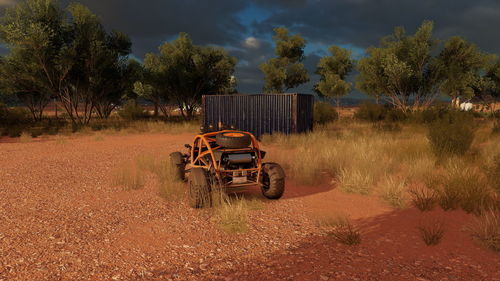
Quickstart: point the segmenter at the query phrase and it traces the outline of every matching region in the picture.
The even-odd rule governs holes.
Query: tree
[[[95,109],[100,117],[106,117],[117,100],[117,89],[110,87],[121,84],[120,80],[123,76],[124,62],[130,51],[130,40],[123,34],[116,32],[106,33],[98,17],[82,4],[71,4],[68,8],[69,18],[54,0],[27,0],[7,9],[0,23],[0,39],[9,46],[18,61],[23,63],[22,67],[29,67],[29,80],[35,82],[40,92],[47,91],[58,98],[74,124],[88,124]]]
[[[481,51],[474,45],[465,41],[462,37],[451,37],[446,43],[444,48],[440,53],[437,59],[437,62],[441,68],[444,80],[440,88],[442,92],[451,97],[453,103],[457,103],[458,98],[470,99],[475,95],[474,88],[482,88],[481,83],[483,86],[486,81],[481,79],[480,75],[485,69],[491,57]]]
[[[337,46],[332,46],[328,49],[332,55],[328,57],[321,58],[317,67],[317,72],[320,76],[320,81],[315,87],[316,92],[321,96],[323,96],[336,99],[337,109],[340,105],[340,98],[348,94],[352,88],[352,83],[350,83],[345,80],[347,76],[352,70],[354,66],[354,60],[350,58],[352,54],[351,50],[343,49]]]
[[[261,71],[265,74],[265,84],[264,91],[267,93],[275,92],[282,93],[290,89],[298,86],[309,81],[309,76],[304,66],[301,62],[304,58],[304,54],[305,40],[298,34],[291,36],[290,37],[289,32],[285,27],[274,28],[275,35],[273,38],[276,43],[276,52],[277,58],[273,58],[260,66]]]
[[[39,121],[42,119],[44,110],[50,101],[52,96],[50,91],[41,84],[39,84],[40,79],[32,79],[40,74],[35,65],[26,63],[25,58],[13,52],[7,57],[0,59],[0,91],[6,95],[14,96],[26,105],[31,113],[34,121]]]
[[[148,54],[147,57],[155,63],[150,63],[155,67],[149,67],[157,76],[159,83],[151,86],[158,91],[164,99],[171,99],[177,103],[183,117],[187,119],[191,119],[194,111],[200,103],[202,95],[221,94],[231,85],[231,78],[236,63],[236,59],[228,55],[225,49],[208,46],[200,46],[194,45],[189,37],[186,33],[181,33],[177,39],[172,42],[168,42],[161,46],[159,54]]]
[[[378,99],[381,97],[403,111],[429,106],[438,95],[442,72],[437,63],[432,57],[432,52],[437,46],[437,41],[432,38],[433,23],[425,20],[413,36],[406,35],[404,28],[400,27],[395,28],[394,34],[382,39],[380,47],[367,48],[367,56],[358,62],[359,74],[356,85],[359,90]]]
[[[154,104],[154,116],[158,117],[159,109],[163,113],[165,117],[169,116],[167,104],[171,98],[164,80],[160,66],[160,59],[158,55],[150,53],[145,55],[144,64],[142,71],[142,80],[138,80],[134,85],[134,92],[141,98],[151,102]]]

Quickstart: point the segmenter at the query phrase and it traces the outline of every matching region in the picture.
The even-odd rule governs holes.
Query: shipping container
[[[303,94],[255,94],[251,95],[241,94],[236,95],[211,95],[203,96],[203,102],[202,106],[203,114],[203,125],[205,129],[211,126],[219,130],[222,123],[225,126],[232,126],[237,129],[251,132],[258,138],[265,134],[270,134],[277,132],[288,134],[310,132],[313,128],[313,112],[314,96]]]

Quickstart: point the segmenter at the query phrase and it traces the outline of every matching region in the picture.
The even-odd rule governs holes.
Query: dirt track
[[[144,189],[128,191],[112,186],[110,176],[115,167],[142,154],[153,154],[162,158],[191,140],[191,134],[174,135],[154,135],[105,136],[103,141],[90,136],[70,139],[65,142],[52,140],[27,143],[0,143],[0,280],[278,280],[500,280],[500,257],[475,245],[462,229],[471,218],[460,212],[446,212],[436,211],[426,215],[443,217],[447,223],[443,243],[434,247],[426,247],[418,236],[416,225],[425,216],[413,209],[395,211],[386,207],[376,198],[344,194],[334,189],[328,184],[316,187],[301,187],[288,182],[286,197],[278,201],[265,201],[265,209],[251,212],[250,230],[243,234],[229,234],[219,230],[208,212],[190,209],[185,202],[168,202],[159,197],[154,176],[148,177]],[[316,227],[310,214],[341,211],[349,214],[363,230],[362,244],[354,247],[340,245],[324,234]],[[242,193],[246,196],[259,196],[257,189]]]

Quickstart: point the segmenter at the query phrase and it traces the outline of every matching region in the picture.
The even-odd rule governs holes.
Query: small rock
[[[324,275],[320,275],[320,280],[324,280],[325,281],[329,280],[329,277]]]

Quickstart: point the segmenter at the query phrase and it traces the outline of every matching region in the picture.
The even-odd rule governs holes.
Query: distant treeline
[[[74,3],[63,9],[56,0],[25,0],[7,9],[0,20],[0,41],[9,47],[10,53],[4,57],[0,57],[0,100],[16,100],[28,107],[35,121],[42,119],[44,110],[50,101],[56,100],[73,124],[80,125],[88,124],[92,118],[107,119],[115,108],[129,100],[143,99],[154,104],[154,115],[170,116],[166,105],[176,105],[184,118],[190,119],[201,101],[201,95],[236,93],[236,79],[233,74],[237,60],[222,48],[194,45],[187,34],[181,33],[178,38],[161,46],[158,53],[147,53],[142,63],[130,58],[132,42],[126,34],[118,31],[106,31],[100,19],[82,4]],[[351,51],[334,45],[329,48],[331,55],[321,59],[316,70],[320,77],[313,90],[320,96],[335,99],[337,103],[355,87],[377,101],[382,100],[404,111],[410,111],[427,107],[440,95],[446,95],[454,100],[480,97],[486,104],[499,97],[500,88],[500,62],[497,56],[483,52],[474,45],[459,37],[453,37],[440,42],[432,36],[433,22],[425,21],[413,35],[408,35],[402,27],[397,27],[392,35],[382,38],[379,46],[367,48],[365,57],[356,62],[352,57]],[[303,64],[306,40],[298,34],[291,35],[285,27],[275,28],[276,56],[260,66],[265,78],[263,90],[267,93],[283,93],[310,80]],[[355,85],[345,80],[355,68],[358,72]]]

